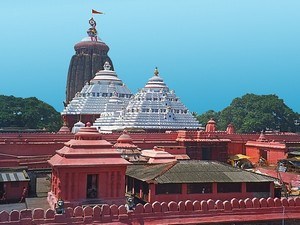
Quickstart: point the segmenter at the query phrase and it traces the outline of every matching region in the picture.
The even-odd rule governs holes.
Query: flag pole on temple
[[[92,18],[94,14],[103,14],[105,13],[92,9],[91,14],[92,12]]]
[[[89,23],[91,26],[87,32],[89,36],[90,36],[92,41],[97,41],[97,37],[98,39],[97,35],[98,33],[96,29],[96,22],[93,18],[93,15],[96,14],[103,14],[105,13],[92,9],[91,12],[92,15],[90,21],[89,19]]]

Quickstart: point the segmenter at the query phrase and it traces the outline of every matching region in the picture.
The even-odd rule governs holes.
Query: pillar
[[[139,187],[139,198],[143,199],[141,198],[143,198],[142,186],[142,182],[140,182]]]
[[[217,183],[213,182],[215,183],[212,183],[212,194],[217,194],[218,193],[217,188]]]
[[[182,184],[182,195],[186,196],[187,194],[187,184]]]
[[[106,172],[105,175],[106,176],[105,183],[106,184],[105,187],[105,196],[103,197],[108,197],[110,193],[109,191],[110,189],[110,176],[111,172]]]
[[[109,197],[114,197],[114,172],[112,172],[114,171],[110,172],[110,191],[109,194],[110,192]]]
[[[241,186],[241,192],[242,194],[246,194],[247,193],[246,184],[244,181]]]
[[[78,190],[79,188],[79,184],[80,182],[78,178],[79,176],[78,172],[76,173],[74,173],[74,178],[73,183],[75,184],[73,188],[74,189],[74,193],[73,197],[78,199],[79,198],[79,194]]]
[[[155,186],[156,185],[152,183],[150,184],[149,185],[149,189],[148,202],[154,202],[156,199]]]
[[[275,193],[273,192],[275,191],[274,188],[275,184],[274,186],[274,182],[270,182],[270,197],[273,198],[274,198]]]
[[[124,186],[125,184],[123,183],[123,179],[122,179],[120,171],[118,171],[117,174],[116,178],[117,180],[117,188],[116,186],[117,190],[117,197],[122,197],[120,196],[124,195]]]

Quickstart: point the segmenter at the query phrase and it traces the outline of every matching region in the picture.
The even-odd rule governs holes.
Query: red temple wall
[[[278,160],[281,159],[286,158],[287,155],[286,154],[284,149],[270,149],[268,152],[268,160],[269,164],[274,164],[276,165]]]
[[[276,165],[278,160],[281,159],[286,158],[286,156],[285,149],[271,148],[262,148],[264,152],[265,150],[267,155],[267,159],[268,164],[274,164]],[[252,158],[248,159],[253,163],[257,164],[261,156],[260,153],[260,147],[252,146],[246,146],[246,155]]]
[[[286,198],[279,199],[277,198],[260,199],[256,198],[251,199],[239,200],[235,198],[228,201],[201,200],[191,201],[190,200],[178,202],[173,201],[168,203],[155,202],[151,204],[148,203],[144,205],[138,204],[135,209],[128,212],[124,205],[118,206],[105,204],[101,206],[67,208],[65,214],[56,214],[52,209],[44,210],[39,208],[33,209],[27,209],[19,211],[15,210],[9,213],[5,211],[0,212],[0,224],[7,225],[40,224],[50,224],[54,225],[63,224],[99,224],[103,223],[116,224],[156,224],[182,224],[186,223],[193,224],[256,224],[256,220],[261,224],[271,224],[269,223],[279,224],[283,221],[288,225],[295,225],[300,223],[300,197],[286,199]]]
[[[30,168],[49,168],[45,158],[42,156],[50,156],[54,155],[55,151],[62,148],[64,143],[75,137],[73,134],[41,133],[0,133],[0,167],[28,166]],[[193,159],[202,159],[202,152],[196,141],[184,141],[179,139],[176,141],[180,135],[189,138],[197,138],[200,134],[206,138],[214,138],[214,135],[220,138],[227,138],[232,140],[232,142],[228,142],[228,155],[233,155],[238,153],[254,155],[255,157],[254,162],[256,163],[260,157],[250,151],[246,152],[245,147],[246,141],[256,139],[258,138],[259,134],[227,134],[218,132],[214,133],[199,132],[177,131],[179,132],[155,133],[130,133],[133,143],[142,149],[151,149],[155,146],[160,146],[164,145],[169,146],[186,146],[188,155],[191,149],[195,150],[192,155],[194,156]],[[279,141],[286,140],[286,146],[300,146],[300,135],[292,134],[278,134],[276,135],[266,135],[266,138]],[[109,134],[102,134],[102,138],[114,144],[121,133],[113,133]],[[279,154],[270,156],[272,161],[274,161],[276,157],[283,157]],[[28,158],[21,158],[17,156],[31,156]],[[217,155],[214,155],[213,158],[218,160]]]
[[[245,152],[245,143],[241,142],[229,142],[228,145],[228,155],[244,154],[245,154],[246,150]]]
[[[47,161],[50,157],[54,155],[56,150],[61,149],[64,145],[64,143],[75,137],[74,134],[62,134],[40,133],[24,133],[20,134],[16,133],[0,133],[0,167],[8,167],[27,166],[30,168],[48,168],[50,167]],[[176,140],[177,134],[176,132],[171,132],[169,133],[130,133],[134,143],[142,149],[151,149],[155,146],[165,144],[171,146],[176,146],[177,144]],[[103,134],[102,138],[114,144],[121,133],[114,133],[110,134]],[[19,156],[29,156],[27,157],[21,157]]]
[[[250,146],[247,146],[246,149],[246,155],[250,157],[249,159],[253,164],[257,164],[259,160],[260,156],[260,153],[258,148]]]

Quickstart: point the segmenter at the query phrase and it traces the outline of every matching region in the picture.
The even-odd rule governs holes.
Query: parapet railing
[[[78,224],[101,223],[116,223],[141,224],[155,224],[159,221],[161,225],[166,221],[182,219],[183,221],[194,220],[199,224],[209,221],[214,224],[214,217],[216,222],[221,223],[229,220],[238,222],[243,217],[243,221],[253,221],[257,220],[264,221],[288,219],[295,221],[300,221],[300,197],[294,198],[284,198],[280,199],[276,198],[261,199],[255,198],[251,199],[239,200],[234,198],[230,201],[211,200],[195,201],[181,201],[177,203],[173,201],[168,203],[164,202],[155,202],[151,204],[137,204],[133,210],[128,210],[126,206],[108,205],[106,204],[92,207],[88,206],[84,207],[78,206],[74,208],[66,208],[64,214],[56,214],[53,209],[44,210],[40,208],[32,209],[25,209],[20,211],[14,210],[9,213],[5,211],[0,212],[0,224],[14,225],[29,224]],[[238,214],[238,218],[233,216]]]

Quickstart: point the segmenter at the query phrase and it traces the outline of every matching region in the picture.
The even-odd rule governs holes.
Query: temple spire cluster
[[[131,129],[142,129],[156,131],[187,129],[198,129],[200,126],[195,117],[189,111],[176,95],[174,91],[169,89],[160,75],[158,68],[156,67],[153,74],[144,87],[134,95],[118,77],[113,68],[112,63],[107,55],[108,47],[97,37],[96,22],[92,17],[89,21],[91,26],[87,32],[89,37],[84,39],[75,46],[76,54],[72,59],[69,70],[67,90],[67,96],[68,104],[61,114],[68,118],[68,123],[69,127],[73,125],[81,119],[81,122],[94,121],[93,125],[100,131],[109,132],[116,130]],[[96,71],[90,70],[93,64],[101,63],[102,68]],[[95,52],[99,52],[99,57],[95,57]],[[83,85],[79,85],[80,81],[85,81]],[[76,85],[76,94],[72,85]],[[71,99],[71,92],[75,94]]]
[[[162,130],[194,129],[200,128],[200,125],[176,95],[174,91],[169,89],[162,78],[159,76],[159,72],[156,67],[153,75],[148,81],[145,86],[132,97],[128,103],[127,107],[120,111],[116,111],[112,113],[102,113],[93,125],[101,131],[106,132],[115,130],[130,129],[142,129],[155,131]]]

